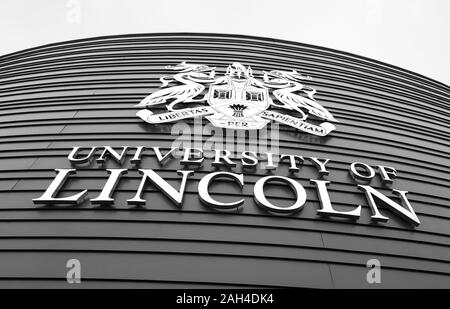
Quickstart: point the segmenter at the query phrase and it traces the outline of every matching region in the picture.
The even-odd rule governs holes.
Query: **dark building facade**
[[[66,283],[67,261],[77,259],[81,264],[81,287],[149,287],[153,288],[240,287],[401,288],[446,288],[450,287],[449,90],[447,85],[397,67],[344,52],[298,43],[255,37],[228,35],[176,33],[101,37],[51,44],[0,57],[0,283],[0,287],[75,287]],[[260,168],[244,173],[245,185],[241,188],[230,180],[211,184],[210,191],[218,200],[229,201],[244,198],[242,206],[224,211],[208,207],[200,200],[198,185],[201,178],[215,170],[209,159],[189,177],[182,205],[177,206],[151,183],[145,186],[145,205],[134,205],[126,202],[135,195],[142,178],[137,169],[154,169],[178,190],[181,178],[176,171],[182,169],[178,159],[159,166],[151,146],[167,151],[181,137],[195,139],[201,149],[212,135],[201,130],[210,123],[204,117],[155,125],[146,123],[136,116],[138,102],[161,87],[160,78],[168,74],[166,66],[183,62],[215,66],[219,76],[235,61],[251,67],[255,75],[272,70],[296,70],[313,78],[305,83],[317,90],[314,98],[336,118],[335,130],[323,137],[301,132],[289,126],[278,126],[277,153],[302,155],[305,159],[299,172],[290,174],[286,163],[271,172]],[[392,184],[382,184],[379,172],[369,185],[398,203],[392,189],[408,191],[407,197],[421,223],[416,227],[388,207],[379,207],[381,213],[390,219],[386,222],[374,222],[368,201],[348,171],[353,162],[394,167],[399,174]],[[307,199],[301,211],[285,214],[270,212],[258,206],[253,197],[253,187],[258,180],[268,175],[282,175],[295,180],[306,189]],[[76,166],[67,159],[74,146],[148,147],[140,165],[131,165],[133,151],[129,152],[122,163],[108,160],[102,165],[94,162]],[[317,169],[308,158],[329,158],[328,191],[333,208],[349,212],[361,204],[361,215],[355,219],[320,215],[321,206],[316,188],[310,179],[319,179]],[[77,169],[57,194],[64,197],[88,189],[88,199],[78,205],[47,205],[32,202],[44,193],[55,178],[55,169]],[[100,205],[90,202],[100,193],[108,178],[106,169],[126,168],[129,172],[121,178],[113,194],[114,205]],[[274,205],[291,205],[295,199],[289,187],[276,185],[267,186],[265,194]],[[381,262],[381,283],[368,284],[366,262],[373,259]],[[276,144],[269,139],[264,146],[267,153]],[[200,122],[200,134],[195,127],[195,121]],[[240,153],[237,146],[231,153]]]

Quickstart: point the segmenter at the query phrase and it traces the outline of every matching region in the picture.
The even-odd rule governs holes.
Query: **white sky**
[[[74,39],[116,34],[166,32],[203,32],[245,34],[284,39],[327,47],[349,52],[393,64],[424,75],[450,85],[450,0],[303,0],[101,0],[0,0],[0,55],[40,45]]]

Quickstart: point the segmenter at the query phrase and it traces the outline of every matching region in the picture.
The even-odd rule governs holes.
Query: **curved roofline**
[[[65,43],[74,43],[98,39],[120,38],[131,37],[137,37],[146,35],[149,36],[157,36],[166,35],[173,36],[180,35],[203,36],[212,36],[235,37],[246,39],[255,39],[276,42],[274,43],[279,43],[295,45],[307,47],[316,48],[349,56],[359,58],[363,60],[369,61],[396,69],[436,83],[448,88],[449,85],[419,73],[394,65],[381,61],[352,53],[331,48],[322,46],[299,42],[281,39],[251,35],[238,34],[222,33],[198,32],[156,32],[154,33],[136,33],[112,35],[108,35],[75,39],[66,41],[62,41],[41,45],[21,50],[3,55],[0,56],[0,60],[7,57],[17,55],[21,53],[37,50],[41,48],[56,46]]]

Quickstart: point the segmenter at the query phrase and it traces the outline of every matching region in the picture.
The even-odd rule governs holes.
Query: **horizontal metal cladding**
[[[0,256],[0,287],[65,287],[66,260],[77,257],[83,264],[83,285],[90,287],[368,287],[366,261],[375,258],[382,262],[382,287],[450,287],[449,125],[450,88],[446,85],[400,68],[359,56],[315,46],[265,38],[230,35],[175,33],[102,37],[46,45],[0,57]],[[317,90],[316,99],[338,119],[337,129],[324,138],[302,134],[289,127],[279,127],[279,152],[330,159],[329,191],[334,207],[348,211],[362,204],[362,216],[357,220],[321,217],[316,213],[320,206],[316,191],[308,180],[317,178],[317,170],[307,162],[298,174],[289,174],[287,165],[280,165],[276,173],[289,175],[305,187],[308,198],[302,211],[288,216],[268,213],[257,206],[252,197],[253,185],[266,173],[261,170],[246,173],[243,190],[231,182],[223,182],[210,188],[218,199],[230,201],[242,196],[246,201],[236,212],[220,212],[203,205],[197,195],[199,180],[213,168],[208,162],[188,180],[184,205],[180,210],[150,184],[144,192],[148,203],[142,207],[128,206],[126,200],[133,196],[141,178],[136,167],[123,177],[114,195],[116,201],[113,207],[92,206],[88,201],[76,207],[37,206],[31,201],[43,193],[55,176],[54,168],[71,168],[67,157],[73,146],[138,146],[170,148],[174,141],[195,136],[205,142],[213,136],[210,131],[194,132],[194,120],[156,126],[143,123],[136,115],[136,104],[160,86],[159,78],[167,74],[166,67],[184,61],[216,66],[220,75],[231,62],[241,62],[259,74],[264,70],[295,69],[314,78],[307,82]],[[367,202],[348,172],[350,164],[358,161],[395,167],[399,174],[391,188],[409,191],[408,197],[422,224],[414,228],[386,209],[380,210],[391,219],[385,223],[372,223]],[[62,194],[72,194],[87,188],[91,199],[98,195],[107,178],[106,168],[119,168],[119,164],[108,162],[103,166],[77,167],[78,172],[62,190]],[[176,172],[181,167],[176,160],[161,168],[149,149],[140,166],[155,170],[176,187],[180,179]],[[291,191],[282,186],[272,185],[267,188],[270,199],[280,204],[291,205],[294,197]],[[370,185],[391,197],[391,190],[376,179]],[[267,150],[275,146],[269,143],[254,145]],[[241,146],[238,142],[232,152],[238,154]],[[124,165],[131,166],[127,155]],[[204,128],[209,122],[200,120]]]

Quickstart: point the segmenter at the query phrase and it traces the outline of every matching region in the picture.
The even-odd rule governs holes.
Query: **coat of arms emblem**
[[[314,99],[315,89],[303,84],[312,78],[301,74],[295,70],[291,71],[272,70],[268,72],[264,71],[261,78],[256,78],[251,68],[236,62],[228,66],[223,76],[216,76],[216,68],[200,64],[190,64],[183,62],[177,65],[165,67],[176,72],[172,75],[161,77],[162,88],[143,99],[137,106],[146,108],[139,111],[137,115],[146,122],[153,124],[171,122],[187,118],[205,116],[214,126],[224,128],[250,130],[261,129],[271,121],[276,121],[314,135],[324,136],[336,128],[331,122],[338,122],[329,112]],[[164,104],[168,112],[155,114],[151,109]],[[313,118],[316,124],[306,121],[309,116]]]

